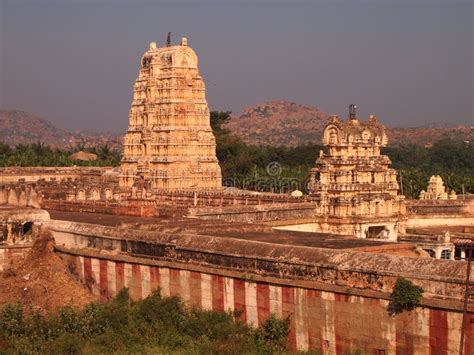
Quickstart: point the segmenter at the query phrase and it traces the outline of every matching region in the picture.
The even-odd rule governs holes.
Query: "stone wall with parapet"
[[[51,210],[73,212],[80,212],[95,213],[127,216],[150,217],[160,217],[171,218],[177,216],[181,217],[187,214],[188,210],[182,207],[165,206],[157,206],[155,202],[148,200],[105,201],[74,201],[52,200],[42,200],[41,207],[47,210]]]
[[[246,191],[237,192],[223,191],[199,191],[195,192],[186,190],[172,192],[168,191],[158,191],[154,193],[153,199],[160,203],[168,203],[176,205],[182,205],[198,207],[214,207],[238,205],[261,205],[275,203],[298,203],[312,201],[308,196],[298,197],[293,197],[288,194],[266,193],[261,193]]]
[[[6,205],[22,207],[31,207],[38,208],[40,207],[38,197],[37,189],[35,184],[25,183],[14,183],[6,185],[0,185],[0,205]]]
[[[316,282],[337,286],[346,291],[353,288],[385,293],[390,293],[398,277],[405,277],[424,288],[426,298],[440,302],[449,302],[452,306],[459,305],[463,296],[466,267],[466,263],[462,261],[435,260],[428,258],[412,258],[368,253],[283,245],[230,238],[181,233],[173,234],[103,226],[72,222],[53,220],[49,224],[57,243],[70,250],[81,250],[88,248],[106,253],[120,253],[133,257],[157,259],[180,263],[202,265],[241,272],[243,274],[274,277],[286,280],[298,280],[311,283]]]
[[[223,220],[230,222],[243,222],[248,223],[262,221],[275,222],[289,220],[302,221],[300,220],[314,219],[316,207],[315,203],[305,202],[295,203],[296,201],[289,203],[282,203],[277,200],[276,202],[265,201],[260,204],[242,205],[215,207],[193,208],[189,208],[189,217],[203,219]]]
[[[422,228],[431,227],[454,226],[474,226],[474,199],[468,199],[464,200],[460,199],[458,200],[407,200],[407,206],[408,218],[406,224],[406,228]]]
[[[459,347],[462,312],[461,298],[466,267],[465,262],[457,262],[389,256],[280,245],[226,238],[209,237],[196,235],[166,235],[154,232],[96,226],[70,222],[52,221],[51,226],[57,245],[56,250],[76,273],[79,279],[96,294],[105,299],[112,297],[123,287],[128,287],[134,300],[143,298],[159,287],[165,296],[175,295],[194,306],[220,311],[242,310],[241,319],[249,325],[261,325],[272,312],[279,317],[291,316],[289,340],[292,347],[302,350],[314,350],[329,354],[342,354],[348,350],[362,349],[367,353],[405,354],[438,352],[447,354],[456,353]],[[422,306],[413,311],[391,317],[387,312],[389,295],[398,276],[406,277],[425,289]],[[467,355],[474,350],[474,322],[474,307],[470,304],[464,348]]]
[[[40,180],[51,181],[63,181],[80,179],[85,177],[92,178],[100,178],[105,173],[112,170],[112,167],[4,167],[0,169],[0,185],[21,182],[34,183]]]
[[[115,296],[120,289],[128,286],[132,299],[142,299],[158,288],[164,296],[178,296],[188,304],[203,309],[219,311],[240,311],[240,320],[251,326],[260,326],[272,313],[281,318],[290,316],[289,343],[293,349],[312,350],[325,354],[342,354],[357,350],[370,354],[456,354],[459,348],[462,311],[441,306],[427,299],[423,299],[423,307],[395,316],[387,315],[388,294],[366,290],[354,290],[349,293],[347,289],[334,285],[264,276],[186,263],[180,263],[118,255],[106,255],[91,251],[73,251],[59,246],[58,252],[81,281],[95,294],[106,300]],[[471,354],[474,350],[474,316],[469,312],[466,323],[464,353]]]
[[[409,216],[412,215],[422,216],[423,215],[469,215],[474,216],[474,199],[470,199],[462,200],[461,198],[458,200],[406,200],[407,212]]]

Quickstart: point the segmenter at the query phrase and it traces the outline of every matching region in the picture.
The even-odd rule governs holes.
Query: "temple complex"
[[[399,227],[405,213],[404,197],[398,194],[397,172],[389,167],[391,162],[388,157],[380,154],[380,148],[388,144],[384,126],[377,123],[376,116],[370,115],[368,122],[358,120],[355,113],[355,105],[351,105],[349,119],[344,121],[335,116],[331,116],[323,132],[322,142],[327,148],[327,153],[321,151],[316,163],[316,167],[311,170],[311,178],[309,188],[310,194],[318,206],[318,214],[323,217],[319,227],[321,231],[330,233],[356,235],[360,238],[369,238],[391,240],[396,240]]]
[[[157,47],[156,43],[152,42],[142,58],[138,77],[134,86],[133,99],[129,116],[129,127],[124,140],[124,152],[120,170],[119,183],[121,188],[141,187],[148,191],[193,189],[198,190],[221,190],[221,172],[216,155],[216,144],[210,125],[210,114],[205,95],[205,85],[198,69],[198,59],[196,53],[187,44],[187,38],[182,38],[180,45],[171,45],[170,41],[163,47]]]
[[[454,190],[448,195],[441,176],[437,175],[433,175],[429,180],[428,184],[427,191],[422,190],[420,193],[420,200],[445,200],[449,199],[452,200],[456,200],[457,196]]]
[[[388,143],[385,129],[372,114],[366,122],[357,118],[355,105],[351,105],[347,121],[332,115],[324,128],[322,140],[325,146],[310,173],[309,193],[274,193],[222,188],[203,80],[199,74],[197,57],[184,37],[179,45],[171,45],[169,38],[164,48],[152,43],[143,56],[134,91],[121,167],[0,167],[0,281],[7,280],[13,287],[0,286],[4,290],[19,290],[8,299],[14,302],[38,298],[42,300],[58,290],[50,287],[57,284],[39,281],[33,271],[46,275],[60,275],[61,269],[101,301],[111,300],[126,286],[132,300],[144,299],[157,289],[164,296],[179,296],[186,306],[232,313],[244,324],[261,327],[271,315],[289,320],[289,349],[328,354],[355,353],[380,354],[457,354],[461,345],[465,354],[474,354],[474,291],[465,260],[474,256],[474,198],[449,199],[440,176],[432,176],[427,191],[413,201],[400,196],[396,170],[390,168],[391,160],[380,151]],[[392,293],[401,276],[424,290],[419,306],[399,316],[387,312]],[[47,248],[64,262],[63,269],[35,258]],[[14,265],[27,260],[28,269]]]

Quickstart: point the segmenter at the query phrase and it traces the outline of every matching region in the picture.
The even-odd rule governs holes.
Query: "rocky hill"
[[[329,116],[315,107],[302,105],[293,102],[278,100],[269,102],[258,104],[252,107],[246,107],[240,115],[233,117],[226,126],[231,132],[250,144],[278,146],[276,145],[295,146],[308,143],[320,143],[322,131]],[[86,131],[69,132],[56,127],[49,121],[26,112],[17,110],[0,110],[0,141],[13,146],[20,144],[28,144],[40,142],[57,148],[73,148],[79,145],[91,146],[107,144],[114,148],[121,149],[122,135],[104,132]],[[426,127],[410,128],[387,128],[390,145],[411,143],[427,145],[443,138],[450,138],[454,140],[474,141],[474,126],[465,126],[431,125]]]
[[[447,127],[433,127],[429,126],[427,127],[405,128],[388,128],[387,132],[390,145],[408,144],[415,144],[429,146],[436,141],[447,138],[457,141],[465,141],[474,142],[474,126],[469,126],[457,125],[459,126]]]
[[[121,146],[121,135],[89,131],[77,132],[72,133],[56,127],[52,123],[45,119],[38,117],[33,114],[24,111],[16,110],[0,110],[0,142],[14,146],[18,144],[28,144],[40,142],[54,147],[63,148],[74,147],[81,143],[85,143],[85,145],[96,145],[108,143],[113,146]]]
[[[279,100],[258,104],[253,107],[246,107],[238,117],[233,117],[229,122],[226,127],[250,144],[267,145],[279,145],[294,146],[305,143],[314,142],[319,142],[321,133],[328,117],[326,113],[319,111],[316,107],[306,106],[291,102]]]
[[[266,145],[277,145],[294,146],[309,143],[320,143],[322,131],[329,115],[320,111],[315,107],[302,105],[282,100],[277,100],[259,104],[252,107],[246,107],[239,116],[234,116],[226,126],[229,130],[249,144]],[[428,145],[442,138],[450,138],[454,140],[474,141],[474,126],[448,126],[431,125],[426,127],[410,128],[388,128],[387,132],[390,145],[411,143],[424,145]]]

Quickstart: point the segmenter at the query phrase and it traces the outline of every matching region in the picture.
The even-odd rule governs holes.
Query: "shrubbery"
[[[388,312],[393,315],[398,314],[405,310],[409,311],[414,309],[415,307],[419,306],[422,295],[424,291],[421,287],[415,285],[410,281],[404,278],[398,278],[395,285],[393,290],[388,308]]]
[[[134,302],[129,297],[128,289],[122,289],[113,301],[103,304],[92,303],[80,311],[67,307],[59,309],[57,313],[44,316],[37,314],[25,316],[21,305],[9,305],[0,310],[0,353],[34,353],[59,354],[98,353],[168,353],[172,352],[201,353],[281,353],[287,351],[287,337],[289,329],[289,319],[279,320],[271,315],[260,328],[251,328],[240,321],[231,313],[222,313],[186,307],[177,297],[162,297],[158,291],[143,300]]]
[[[40,142],[26,145],[20,144],[15,147],[11,147],[1,142],[0,143],[0,167],[13,166],[55,166],[64,167],[77,165],[80,166],[119,166],[122,153],[112,148],[107,144],[94,147],[86,147],[80,144],[74,149],[63,149],[53,148]],[[69,156],[73,153],[78,151],[81,150],[98,155],[96,161],[90,161],[70,160]]]

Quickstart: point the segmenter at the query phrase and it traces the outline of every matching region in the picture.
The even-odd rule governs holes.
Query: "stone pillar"
[[[8,198],[8,190],[6,188],[0,187],[0,205],[2,205],[7,204]]]
[[[7,244],[12,243],[13,241],[12,227],[12,223],[7,223]]]
[[[18,202],[16,190],[14,188],[10,188],[7,201],[7,204],[13,206],[18,206]]]
[[[438,247],[436,247],[435,250],[435,258],[437,259],[441,259],[442,248]]]
[[[462,260],[466,259],[466,252],[464,248],[460,248],[460,257]]]

